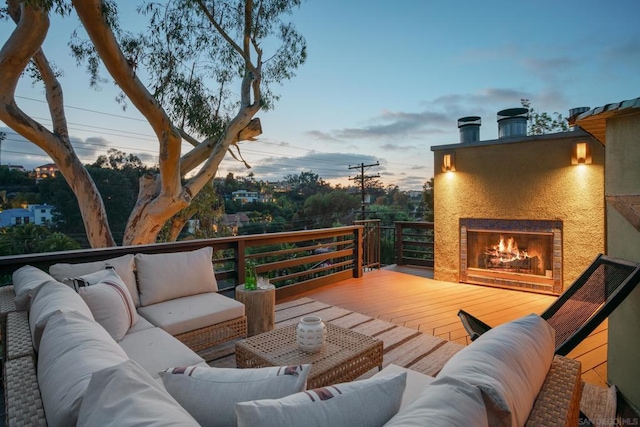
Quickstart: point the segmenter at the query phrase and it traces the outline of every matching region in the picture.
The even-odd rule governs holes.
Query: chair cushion
[[[122,280],[113,269],[101,270],[102,276],[98,283],[78,288],[78,293],[90,308],[95,320],[107,330],[114,340],[120,341],[131,327],[137,322],[139,317],[136,311],[135,305],[127,287]]]
[[[113,267],[117,273],[127,286],[133,299],[135,305],[139,307],[139,299],[134,270],[135,266],[134,259],[134,255],[130,254],[101,261],[74,264],[64,263],[53,264],[49,269],[49,272],[53,277],[62,282],[64,279],[82,276],[102,270],[108,267]]]
[[[76,312],[63,312],[51,316],[43,333],[38,357],[37,376],[48,426],[71,426],[75,425],[82,400],[92,375],[96,371],[125,362],[128,358],[125,353],[99,324]],[[59,285],[64,287],[77,296],[71,289],[64,285]]]
[[[235,407],[239,427],[251,427],[255,426],[268,427],[295,426],[316,427],[350,427],[354,426],[365,427],[379,427],[386,423],[398,412],[406,382],[406,372],[394,375],[349,382],[298,393],[279,399],[257,400],[237,403]]]
[[[138,312],[153,324],[163,329],[172,335],[177,335],[244,316],[244,305],[235,300],[213,292],[209,292],[175,299],[138,308]]]
[[[77,312],[92,320],[94,320],[91,310],[80,296],[69,287],[57,281],[48,281],[38,288],[32,300],[29,318],[29,323],[34,347],[37,352],[39,349],[40,341],[43,331],[52,315],[62,312]]]
[[[222,427],[237,425],[234,406],[237,402],[260,399],[276,399],[303,391],[306,387],[307,378],[311,365],[286,366],[251,369],[216,368],[204,367],[191,367],[171,368],[159,374],[167,391],[202,425],[214,425]]]
[[[117,427],[140,426],[196,426],[200,425],[141,367],[134,360],[129,360],[118,365],[108,367],[93,373],[80,407],[77,426],[112,426]]]
[[[28,265],[26,265],[15,271],[12,276],[15,296],[14,302],[18,311],[29,310],[34,295],[38,287],[48,281],[54,281],[55,279],[45,272],[35,267]]]
[[[524,426],[553,360],[555,348],[555,334],[553,328],[538,315],[532,314],[494,328],[482,335],[470,345],[461,350],[448,361],[436,378],[452,377],[478,387],[483,393],[490,425]]]
[[[478,427],[489,426],[486,409],[480,389],[456,378],[446,377],[436,380],[428,385],[416,399],[405,408],[400,410],[384,427],[423,427],[427,425],[432,426],[446,426],[455,427],[472,425]]]
[[[135,259],[138,276],[141,306],[145,306],[185,296],[217,291],[217,284],[213,269],[212,260],[213,249],[209,246],[195,251],[163,254],[136,254]]]
[[[160,328],[153,328],[144,330],[134,333],[125,335],[122,340],[118,343],[127,355],[138,363],[154,378],[159,378],[158,372],[175,366],[188,366],[201,364],[205,363],[203,359],[177,339]]]

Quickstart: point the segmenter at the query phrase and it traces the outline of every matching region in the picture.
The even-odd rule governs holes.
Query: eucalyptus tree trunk
[[[102,0],[72,0],[79,17],[107,70],[130,100],[149,122],[159,142],[159,175],[146,175],[141,178],[138,198],[127,224],[123,240],[124,245],[153,243],[165,223],[175,214],[190,204],[193,196],[212,180],[230,145],[238,142],[240,137],[249,138],[260,133],[259,122],[257,131],[253,117],[260,110],[259,69],[254,67],[246,73],[242,85],[242,99],[239,111],[231,121],[220,139],[205,141],[189,152],[184,159],[180,159],[181,136],[162,107],[139,80],[123,53],[102,10]],[[179,178],[203,163],[200,170],[183,186]],[[250,26],[245,31],[245,48],[249,49]],[[251,17],[251,9],[244,11]],[[254,102],[250,102],[253,88]],[[199,2],[205,14],[206,7]],[[251,0],[246,3],[252,5]]]
[[[26,5],[16,0],[7,1],[10,15],[16,23],[16,27],[0,52],[0,119],[15,131],[38,146],[51,157],[71,188],[78,201],[89,244],[93,247],[116,246],[111,233],[102,199],[93,181],[79,159],[70,142],[66,118],[64,112],[62,89],[41,48],[49,27],[49,20],[46,12],[38,8]],[[20,109],[15,100],[15,91],[19,78],[32,58],[39,71],[45,86],[47,100],[53,125],[53,132],[48,130]]]

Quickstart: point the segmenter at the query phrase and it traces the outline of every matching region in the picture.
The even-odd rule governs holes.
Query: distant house
[[[25,172],[25,170],[24,166],[20,165],[14,165],[8,164],[10,165],[5,165],[7,166],[9,170],[15,170],[21,172]]]
[[[262,194],[258,192],[252,192],[245,190],[239,190],[232,193],[232,200],[239,201],[243,204],[254,202],[260,202],[266,203],[274,201],[271,195]]]
[[[235,214],[225,214],[223,218],[223,222],[222,222],[224,226],[233,227],[239,227],[248,224],[250,221],[250,219],[245,212],[239,212]]]
[[[274,181],[272,182],[268,182],[268,184],[272,187],[274,192],[287,192],[291,191],[292,187],[291,183],[290,183],[286,181]]]
[[[17,208],[5,210],[0,213],[0,228],[33,223],[37,225],[46,225],[50,223],[52,219],[52,213],[53,205],[27,205],[27,208]]]
[[[36,183],[40,182],[43,179],[51,178],[56,176],[58,170],[57,166],[53,163],[42,165],[35,168],[34,170],[36,174]]]

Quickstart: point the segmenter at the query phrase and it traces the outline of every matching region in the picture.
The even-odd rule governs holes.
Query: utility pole
[[[359,165],[351,166],[350,164],[349,169],[360,169],[360,175],[353,177],[349,177],[349,180],[358,181],[360,182],[361,192],[361,219],[364,220],[366,212],[365,207],[366,206],[365,199],[365,193],[366,183],[371,179],[380,177],[380,174],[372,175],[365,175],[365,171],[372,167],[379,166],[379,161],[374,164],[365,165],[363,162]]]

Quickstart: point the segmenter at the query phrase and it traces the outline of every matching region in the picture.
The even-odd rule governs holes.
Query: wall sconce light
[[[572,154],[571,163],[572,165],[587,164],[592,164],[592,159],[590,147],[589,142],[574,142],[572,145]]]
[[[452,172],[456,171],[455,162],[455,157],[454,153],[448,153],[443,155],[443,159],[442,170],[444,172]]]

